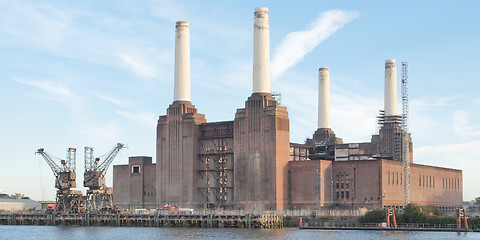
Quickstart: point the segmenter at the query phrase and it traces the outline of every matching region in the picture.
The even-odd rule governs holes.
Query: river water
[[[467,233],[443,232],[389,232],[385,231],[331,230],[300,230],[296,228],[270,229],[259,229],[197,228],[150,228],[128,227],[72,227],[50,226],[0,226],[0,239],[56,239],[67,240],[72,239],[76,240],[103,239],[107,240],[118,239],[133,239],[137,240],[158,239],[320,239],[324,240],[337,239],[355,239],[359,240],[380,239],[475,239],[480,239],[480,233],[471,232]]]

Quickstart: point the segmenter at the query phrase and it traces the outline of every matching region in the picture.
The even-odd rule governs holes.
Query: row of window
[[[149,197],[154,195],[154,193],[146,192],[144,192],[144,196]]]
[[[227,145],[223,145],[225,146],[216,146],[215,148],[205,147],[205,152],[209,152],[214,151],[214,149],[217,151],[226,151],[231,149],[227,149]]]
[[[224,195],[227,195],[227,188],[219,188],[219,190],[217,190],[221,193],[224,193]],[[210,193],[212,188],[207,188],[207,193]]]
[[[419,175],[419,186],[424,187],[431,187],[435,188],[435,176],[432,177],[432,176]]]
[[[460,189],[460,179],[456,178],[445,178],[444,176],[443,181],[443,188],[446,189]]]
[[[338,182],[337,180],[336,184],[336,188],[339,189],[347,188],[347,190],[350,186],[350,182],[349,181],[343,182]]]
[[[226,163],[227,161],[227,157],[221,157],[217,159],[217,162],[220,163]],[[205,158],[205,163],[208,164],[209,164],[209,163],[214,161],[214,159],[209,157],[210,158]],[[202,161],[203,164],[203,159],[201,159]]]
[[[387,179],[388,184],[398,184],[403,185],[403,174],[398,172],[391,172],[389,171],[387,175]]]
[[[336,198],[338,199],[342,198],[340,199],[350,198],[350,196],[349,191],[342,191],[340,192],[336,192]]]
[[[218,180],[220,185],[223,185],[221,184],[226,185],[227,183],[227,178],[221,178]],[[210,185],[210,180],[208,177],[206,180],[206,184],[209,185]]]

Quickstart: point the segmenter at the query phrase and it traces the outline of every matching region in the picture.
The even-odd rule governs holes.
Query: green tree
[[[480,206],[480,197],[476,197],[478,198],[475,198],[475,205]]]
[[[386,210],[384,209],[380,209],[376,210],[368,211],[365,215],[361,217],[360,221],[363,223],[376,223],[385,222],[386,220]]]
[[[425,223],[427,219],[427,215],[422,211],[420,207],[414,204],[410,203],[406,206],[405,211],[405,216],[404,218],[406,223]]]

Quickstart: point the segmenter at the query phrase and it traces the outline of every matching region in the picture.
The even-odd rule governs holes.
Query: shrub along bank
[[[418,223],[441,224],[456,224],[457,218],[452,216],[445,216],[444,213],[433,207],[420,207],[414,204],[410,203],[405,209],[404,213],[395,212],[396,218],[397,223]],[[379,209],[370,211],[360,218],[360,223],[380,223],[386,221],[386,209]],[[468,218],[467,221],[470,228],[480,228],[480,218]]]

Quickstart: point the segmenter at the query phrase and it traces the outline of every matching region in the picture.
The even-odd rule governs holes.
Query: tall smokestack
[[[393,116],[398,115],[397,90],[397,79],[396,64],[396,60],[391,59],[385,61],[385,87],[384,106],[384,110],[385,116]]]
[[[253,93],[270,93],[270,60],[269,37],[269,25],[268,8],[263,7],[255,8],[254,19],[254,47],[253,70]]]
[[[330,128],[330,102],[329,79],[329,68],[319,68],[318,89],[318,128]]]
[[[174,85],[174,101],[191,101],[190,92],[190,55],[189,32],[189,22],[185,21],[177,21],[176,24],[175,49],[175,62]]]

